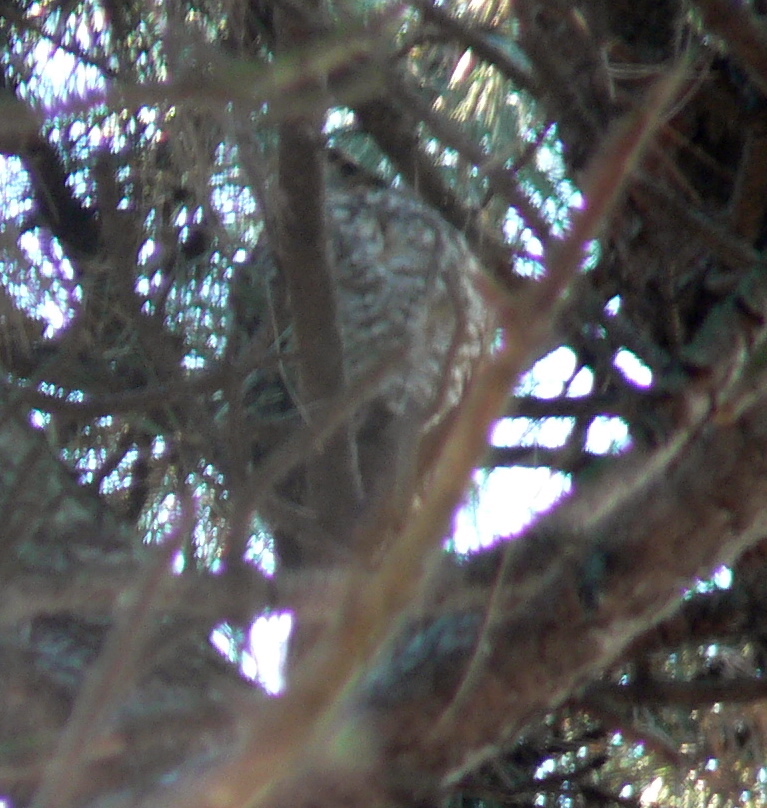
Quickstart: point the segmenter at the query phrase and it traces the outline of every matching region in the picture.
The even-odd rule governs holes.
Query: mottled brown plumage
[[[328,191],[327,206],[331,264],[337,279],[337,303],[347,385],[353,386],[375,375],[375,389],[367,391],[352,425],[363,490],[368,497],[406,486],[410,490],[427,462],[422,458],[426,439],[434,440],[460,401],[479,360],[488,352],[493,332],[487,308],[479,290],[480,268],[460,233],[411,194],[386,188],[368,186]],[[275,384],[281,386],[281,415],[292,410],[301,412],[301,402],[295,401],[295,373],[288,340],[280,372],[258,373],[258,400],[274,402]],[[259,245],[258,278],[251,274],[248,283],[269,281],[268,296],[280,322],[280,300],[284,295],[271,253],[263,242]],[[234,302],[241,331],[253,332],[253,323],[263,321],[263,311],[256,317],[246,315],[239,300],[265,297],[241,292]]]
[[[334,266],[337,274],[340,323],[349,382],[369,373],[389,352],[402,351],[401,362],[396,362],[379,389],[379,396],[391,413],[419,412],[425,426],[437,421],[458,403],[476,361],[487,348],[489,334],[486,308],[476,288],[480,269],[461,236],[437,214],[414,197],[387,189],[359,189],[349,192],[331,192],[328,202]]]

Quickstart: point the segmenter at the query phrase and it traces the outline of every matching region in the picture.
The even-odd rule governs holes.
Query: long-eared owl
[[[331,186],[327,195],[327,220],[331,263],[336,281],[338,316],[347,385],[374,377],[376,386],[351,421],[363,490],[372,495],[383,479],[418,469],[425,446],[440,442],[441,429],[460,402],[477,364],[489,352],[493,331],[487,304],[480,291],[481,270],[461,234],[438,214],[410,193],[382,187],[355,187],[339,189]],[[275,345],[283,333],[281,360],[269,370],[257,371],[252,380],[251,398],[263,418],[300,414],[302,402],[296,401],[295,366],[291,356],[289,326],[277,262],[264,237],[256,251],[257,257],[235,290],[234,309],[238,332],[249,337],[265,325],[265,299],[269,301]],[[256,309],[243,301],[260,300]],[[292,499],[301,499],[294,484]]]

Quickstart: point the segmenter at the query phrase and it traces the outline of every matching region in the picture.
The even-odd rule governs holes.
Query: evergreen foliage
[[[1,0],[0,5],[0,499],[0,798],[14,808],[445,806],[450,808],[759,805],[766,802],[767,400],[765,396],[767,193],[767,6],[760,0],[446,0],[171,0]],[[460,556],[452,526],[461,504],[488,509],[488,489],[523,469],[544,471],[571,492],[522,531]],[[284,631],[293,622],[280,682],[267,678],[266,625]],[[533,511],[531,488],[512,482],[491,507]],[[563,375],[552,394],[543,384],[553,359]]]

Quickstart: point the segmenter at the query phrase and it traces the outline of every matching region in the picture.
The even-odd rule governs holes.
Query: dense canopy
[[[767,4],[718,0],[408,0],[0,1],[0,519],[0,800],[15,808],[258,808],[747,805],[767,801],[767,619],[767,275]],[[487,513],[534,511],[535,469],[564,497],[514,535],[479,535],[474,552],[458,554],[458,528]]]

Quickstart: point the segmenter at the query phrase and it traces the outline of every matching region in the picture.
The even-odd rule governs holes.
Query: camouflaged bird
[[[411,193],[386,188],[365,186],[339,189],[330,186],[327,196],[327,220],[331,262],[336,280],[338,316],[347,385],[351,386],[375,376],[375,389],[368,392],[352,423],[364,492],[373,493],[384,476],[406,475],[406,470],[426,466],[424,446],[440,441],[441,430],[459,403],[478,362],[489,352],[493,329],[487,306],[479,290],[481,270],[461,234]],[[288,315],[280,315],[284,295],[273,253],[262,238],[253,261],[258,270],[247,272],[233,298],[238,332],[252,336],[264,322],[264,302],[267,297],[278,326],[272,335],[276,342]],[[288,337],[280,360],[281,372],[261,370],[251,377],[249,398],[264,417],[285,418],[300,411]],[[260,305],[245,305],[242,301],[260,299]]]

